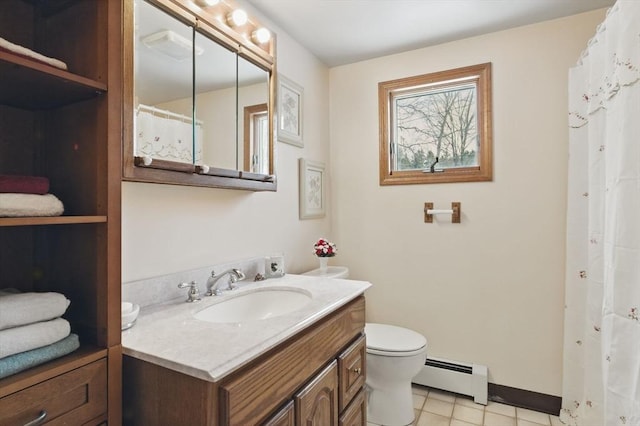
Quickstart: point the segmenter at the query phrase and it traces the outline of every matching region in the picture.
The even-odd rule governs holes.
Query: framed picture
[[[325,216],[325,167],[324,163],[312,161],[301,158],[299,160],[299,219],[306,219],[321,218]]]
[[[278,140],[299,147],[303,147],[303,99],[304,95],[302,87],[283,76],[279,73],[278,78],[278,123],[277,136]]]

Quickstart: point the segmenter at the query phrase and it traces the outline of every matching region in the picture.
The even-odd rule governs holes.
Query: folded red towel
[[[7,175],[0,175],[0,193],[13,193],[36,194],[43,195],[49,193],[49,181],[47,177],[33,176]]]

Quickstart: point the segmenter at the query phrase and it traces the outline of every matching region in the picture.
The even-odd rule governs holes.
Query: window
[[[254,173],[263,174],[269,174],[269,156],[266,151],[269,147],[269,129],[268,108],[267,104],[258,104],[244,107],[244,157],[243,170]]]
[[[380,157],[380,185],[485,181],[492,181],[491,83],[491,63],[462,68],[379,83]]]

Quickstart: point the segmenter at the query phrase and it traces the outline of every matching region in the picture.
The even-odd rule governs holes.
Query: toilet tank
[[[303,275],[319,277],[332,278],[347,279],[349,275],[349,268],[342,266],[328,266],[325,271],[320,269],[320,268],[309,271],[302,274]]]

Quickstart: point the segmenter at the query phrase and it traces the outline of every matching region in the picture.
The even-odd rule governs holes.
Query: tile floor
[[[518,408],[508,405],[492,402],[485,406],[476,403],[470,398],[424,387],[417,385],[413,385],[413,403],[416,415],[414,425],[419,426],[546,426],[563,426],[558,417],[530,410]]]

